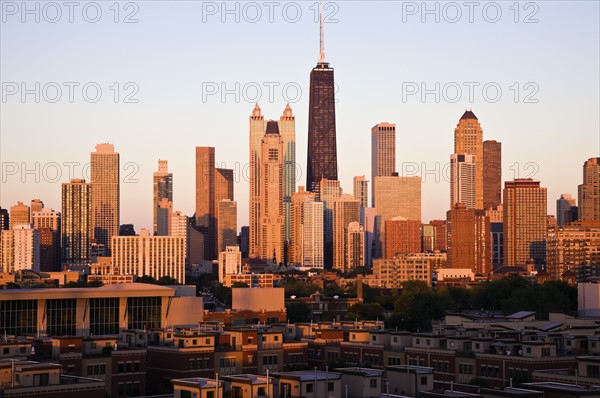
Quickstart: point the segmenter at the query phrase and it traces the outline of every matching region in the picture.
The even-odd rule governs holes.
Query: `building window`
[[[421,376],[420,381],[421,385],[426,385],[427,383],[427,377],[425,376]]]
[[[162,297],[128,297],[127,302],[128,328],[131,329],[142,329],[146,330],[161,327]]]
[[[37,300],[7,300],[5,301],[0,301],[0,331],[1,329],[3,334],[5,330],[7,334],[14,335],[18,335],[33,334],[37,332],[37,314],[38,306]]]
[[[306,392],[308,393],[312,393],[313,391],[313,384],[311,383],[307,383],[306,386]]]
[[[119,333],[119,298],[91,298],[89,302],[90,304],[89,310],[90,320],[90,333],[94,335],[113,335]]]
[[[333,392],[334,390],[334,383],[332,382],[328,382],[327,387],[327,391],[329,392]]]
[[[377,388],[377,379],[370,379],[370,388]]]
[[[64,336],[69,335],[73,336],[76,335],[76,299],[50,299],[46,301],[47,329],[48,334],[52,336]]]

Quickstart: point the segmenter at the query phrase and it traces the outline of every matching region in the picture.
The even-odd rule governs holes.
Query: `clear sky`
[[[38,197],[50,207],[60,210],[60,183],[68,181],[72,163],[73,177],[79,177],[96,143],[111,142],[121,155],[121,222],[148,228],[152,226],[152,175],[159,159],[167,159],[174,176],[174,207],[190,215],[194,213],[194,146],[215,146],[217,163],[236,170],[239,226],[248,224],[248,184],[243,172],[248,161],[248,119],[257,97],[267,119],[278,119],[289,100],[296,116],[297,161],[300,171],[306,168],[309,72],[318,60],[319,34],[314,2],[202,2],[198,1],[78,2],[73,7],[58,3],[27,2],[28,13],[21,2],[1,2],[0,60],[2,87],[0,134],[2,173],[0,205],[6,207]],[[484,129],[484,138],[502,141],[503,180],[531,175],[548,188],[549,213],[554,215],[556,198],[562,193],[576,194],[585,159],[600,155],[599,1],[475,2],[403,2],[324,2],[326,59],[335,69],[339,177],[345,192],[351,192],[353,175],[370,175],[370,128],[382,121],[397,123],[397,166],[400,172],[423,174],[423,221],[444,217],[449,204],[449,184],[442,174],[453,150],[453,129],[466,108],[472,108]],[[298,185],[305,185],[304,172]]]

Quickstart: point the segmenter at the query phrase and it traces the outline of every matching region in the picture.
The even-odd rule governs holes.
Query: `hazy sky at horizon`
[[[259,103],[266,119],[279,119],[288,100],[296,117],[297,167],[304,172],[306,161],[309,74],[318,59],[319,30],[315,15],[315,2],[276,2],[270,23],[268,2],[228,2],[229,15],[223,12],[223,2],[176,1],[108,2],[78,2],[69,21],[69,10],[63,3],[27,2],[34,14],[22,14],[22,2],[3,2],[0,38],[0,76],[2,83],[0,126],[0,158],[2,165],[0,204],[5,209],[19,201],[27,202],[40,197],[48,207],[60,210],[60,184],[69,180],[69,162],[75,162],[73,178],[79,177],[97,143],[112,142],[121,157],[121,223],[134,223],[137,230],[152,227],[152,175],[159,159],[167,159],[174,176],[174,207],[192,216],[195,202],[195,146],[215,146],[217,164],[236,170],[235,196],[238,203],[238,227],[248,223],[248,184],[243,173],[248,162],[248,120],[260,87]],[[442,174],[453,150],[453,130],[466,107],[473,110],[484,129],[484,138],[502,141],[503,180],[531,175],[548,188],[549,214],[555,213],[555,201],[562,192],[576,196],[585,159],[600,156],[600,7],[598,1],[478,2],[469,21],[469,9],[464,3],[427,2],[428,10],[439,10],[425,15],[422,2],[325,2],[326,59],[335,69],[339,177],[345,192],[352,193],[352,176],[365,174],[370,181],[370,128],[383,120],[397,124],[397,169],[425,177],[422,194],[423,221],[444,218],[449,204],[449,184]],[[21,97],[23,86],[35,92],[35,82],[40,82],[38,103],[33,93]],[[306,175],[302,172],[297,185],[304,185]],[[421,99],[423,84],[431,92]],[[103,92],[93,104],[97,86]],[[472,102],[469,98],[469,85],[474,85]],[[406,90],[418,88],[419,92],[409,96]],[[59,86],[62,96],[53,104]],[[69,99],[69,84],[73,87],[72,103]],[[231,90],[222,98],[222,87]],[[34,21],[37,3],[39,22]],[[81,91],[87,83],[87,98]],[[138,22],[123,23],[128,18]]]

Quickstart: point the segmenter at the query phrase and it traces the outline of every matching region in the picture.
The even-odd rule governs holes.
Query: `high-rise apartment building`
[[[371,133],[371,168],[372,170],[371,181],[375,181],[375,178],[379,176],[392,176],[396,169],[396,125],[389,123],[379,123],[372,128]],[[375,207],[375,192],[373,189],[373,207]]]
[[[32,212],[31,216],[33,228],[39,231],[40,237],[40,270],[44,272],[60,271],[60,259],[61,255],[60,251],[61,227],[61,214],[49,208],[43,208],[39,211]]]
[[[446,224],[446,220],[430,220],[428,224],[433,225],[435,238],[434,251],[447,251],[447,237]]]
[[[302,266],[306,268],[324,268],[324,241],[323,237],[324,229],[323,221],[324,211],[324,202],[305,201],[303,204],[303,235]]]
[[[585,274],[582,269],[594,267],[597,275],[600,271],[600,226],[587,226],[580,223],[574,223],[573,225],[548,227],[548,234],[546,244],[546,250],[547,272],[555,279],[563,279],[563,274],[567,271],[571,271],[576,273],[578,277],[578,282],[583,282]]]
[[[475,156],[467,154],[452,154],[450,157],[450,207],[458,203],[463,203],[468,209],[472,209],[476,208],[476,185],[475,187],[476,171]]]
[[[298,191],[293,194],[291,199],[292,211],[292,219],[291,240],[288,253],[289,263],[292,264],[301,265],[303,261],[303,231],[304,209],[304,202],[314,202],[316,197],[315,193],[306,191],[304,186],[299,186]]]
[[[360,222],[360,202],[354,199],[352,195],[344,194],[338,200],[334,201],[334,206],[333,215],[334,219],[333,224],[333,240],[334,250],[333,267],[345,273],[348,269],[347,258],[348,248],[348,228],[351,222]]]
[[[10,207],[10,228],[19,225],[26,225],[30,224],[31,220],[30,215],[30,207],[23,203],[19,201],[16,205]]]
[[[111,237],[118,236],[120,221],[120,187],[119,183],[120,179],[119,153],[114,151],[114,144],[96,144],[96,151],[91,153],[91,167],[92,207],[92,222],[94,239],[97,244],[104,245],[106,254],[110,254]]]
[[[228,246],[223,250],[219,253],[219,262],[218,279],[220,283],[223,283],[226,275],[233,275],[242,273],[242,259],[241,252],[238,246],[234,245],[235,246]]]
[[[600,221],[600,157],[596,158],[591,158],[586,161],[583,166],[583,183],[578,186],[578,217],[580,221]]]
[[[219,253],[223,252],[228,247],[237,245],[237,202],[226,199],[222,199],[218,204],[218,220],[217,224],[218,234],[218,243]]]
[[[573,221],[577,221],[572,219],[573,212],[573,208],[577,206],[576,199],[566,192],[565,194],[561,194],[560,198],[556,202],[556,218],[558,226],[564,226],[565,224],[569,224]]]
[[[261,258],[267,260],[273,260],[281,264],[284,260],[284,237],[283,194],[284,187],[283,174],[284,165],[283,152],[283,141],[279,132],[278,123],[274,121],[268,121],[266,131],[262,141],[261,153],[260,184],[260,230],[259,241]]]
[[[494,270],[505,264],[504,263],[504,238],[503,209],[503,205],[499,204],[495,209],[489,208],[485,210],[486,217],[489,217],[490,222],[491,242],[491,261],[492,269]]]
[[[544,264],[546,251],[545,247],[547,215],[547,189],[540,186],[540,182],[529,179],[516,179],[512,181],[506,181],[503,193],[504,247],[504,264],[509,266],[522,265],[531,258],[536,264]]]
[[[360,202],[362,208],[368,208],[368,182],[365,178],[365,176],[355,176],[353,179],[353,194],[354,198]]]
[[[361,218],[360,223],[363,227],[365,234],[364,244],[365,250],[364,256],[365,264],[363,265],[370,267],[375,253],[375,249],[376,217],[376,210],[373,208],[365,207],[361,209]]]
[[[156,210],[156,230],[154,235],[159,236],[169,236],[172,212],[173,212],[173,203],[166,198],[162,198],[158,204],[158,208]]]
[[[319,182],[324,178],[331,180],[338,180],[337,150],[336,135],[335,100],[334,69],[325,61],[323,19],[321,14],[320,54],[319,61],[310,74],[308,134],[306,190],[314,192],[320,188]]]
[[[173,202],[173,174],[168,171],[168,160],[158,160],[158,171],[153,173],[153,226],[154,224],[153,231],[154,235],[158,235],[158,226],[157,213],[159,205],[164,198],[171,203]]]
[[[39,231],[34,229],[28,224],[20,224],[14,226],[9,230],[0,231],[0,236],[1,240],[0,245],[1,249],[0,254],[0,258],[1,272],[10,273],[14,273],[18,271],[27,270],[40,271],[40,235]]]
[[[421,222],[417,220],[407,220],[401,217],[396,217],[385,221],[384,252],[384,258],[393,258],[402,254],[417,253],[421,253]]]
[[[364,245],[365,234],[363,228],[359,222],[351,222],[348,226],[347,230],[346,245],[346,258],[345,267],[346,271],[351,270],[357,267],[361,267],[365,266],[364,257],[365,250]]]
[[[216,207],[221,200],[234,200],[234,173],[233,169],[215,168],[215,194],[214,192],[215,200],[215,205]]]
[[[501,143],[494,140],[483,141],[483,209],[494,209],[502,203],[501,198],[502,187],[501,184],[502,175],[501,152]]]
[[[88,265],[91,259],[90,250],[93,239],[92,216],[92,185],[80,179],[74,179],[67,183],[62,183],[62,229],[61,234],[62,262],[67,265]]]
[[[475,208],[483,210],[483,131],[477,118],[472,111],[465,111],[455,129],[454,136],[454,154],[468,154],[474,156],[476,169],[475,176],[475,193],[476,199],[475,204]]]
[[[463,203],[458,203],[451,208],[447,213],[447,232],[448,236],[447,241],[447,264],[448,268],[462,269],[471,269],[475,274],[484,275],[488,275],[492,271],[491,262],[491,237],[489,217],[486,216],[483,210],[466,208]]]
[[[113,267],[117,269],[121,275],[149,276],[158,279],[167,276],[182,284],[185,282],[185,258],[186,252],[185,237],[179,236],[151,236],[149,230],[141,229],[139,236],[116,236],[112,238],[112,244],[113,250],[111,258]]]

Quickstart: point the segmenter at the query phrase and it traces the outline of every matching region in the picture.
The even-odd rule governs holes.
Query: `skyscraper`
[[[509,266],[522,265],[531,258],[538,264],[545,262],[545,245],[547,222],[547,189],[540,187],[540,182],[529,179],[516,179],[512,181],[506,181],[503,193],[504,247],[504,264]]]
[[[234,172],[232,169],[216,168],[215,171],[215,189],[214,198],[215,205],[216,207],[221,200],[227,200],[234,201]]]
[[[91,184],[87,183],[84,180],[74,179],[67,183],[62,183],[62,260],[63,264],[71,265],[84,265],[89,264],[90,258],[90,249],[93,237],[93,231],[91,218],[92,208],[91,200],[92,190]]]
[[[0,207],[0,230],[8,230],[10,225],[10,218],[8,210]]]
[[[347,249],[348,227],[351,222],[360,222],[360,202],[354,199],[352,195],[344,194],[339,199],[334,201],[333,218],[334,216],[333,227],[333,245],[334,249],[333,256],[333,267],[343,272],[347,272]]]
[[[473,155],[463,154],[452,154],[450,157],[450,207],[460,202],[464,204],[469,209],[474,209],[476,206],[476,189],[475,185],[476,171],[476,166]]]
[[[323,224],[324,206],[323,202],[305,201],[303,204],[303,237],[302,266],[308,268],[324,268],[324,243],[323,234],[324,228]]]
[[[376,198],[376,212],[379,222],[376,229],[375,246],[375,257],[381,257],[385,251],[384,247],[385,227],[385,221],[397,217],[402,217],[408,220],[412,220],[421,221],[421,177],[403,177],[394,175],[392,176],[380,176],[375,178],[374,185],[374,189]]]
[[[362,208],[368,207],[368,182],[365,178],[365,176],[355,176],[353,179],[353,194],[354,198],[360,202]]]
[[[170,202],[173,202],[173,174],[168,171],[168,160],[158,160],[158,171],[153,173],[153,226],[153,234],[157,236],[157,210],[162,199],[166,199]]]
[[[363,227],[361,226],[359,222],[351,222],[348,226],[347,230],[346,247],[346,270],[351,270],[357,267],[361,267],[365,266],[364,255],[364,243],[365,235]]]
[[[40,266],[40,271],[45,272],[60,271],[60,241],[61,219],[61,214],[49,208],[42,208],[41,211],[32,212],[31,216],[33,228],[39,231],[40,237],[40,254],[39,258]]]
[[[261,164],[262,142],[266,129],[266,123],[260,109],[259,105],[256,104],[250,117],[249,124],[250,169],[249,176],[250,181],[249,204],[249,244],[248,255],[251,257],[260,257],[260,216],[261,212],[260,207],[261,200],[260,171]]]
[[[364,258],[365,266],[372,266],[372,259],[374,255],[375,251],[376,214],[376,210],[371,207],[361,208],[361,220],[360,222],[363,227],[365,235],[364,244],[365,251]]]
[[[18,201],[16,205],[10,207],[10,228],[19,225],[25,225],[30,224],[30,207],[26,205],[22,202]]]
[[[267,260],[273,259],[278,263],[282,263],[284,259],[284,229],[283,206],[283,192],[284,188],[283,173],[284,164],[283,153],[283,141],[276,121],[268,121],[265,135],[262,141],[261,151],[262,155],[260,173],[260,230],[259,241],[261,258]]]
[[[333,263],[333,218],[334,202],[340,198],[342,194],[342,189],[338,180],[331,180],[324,178],[320,181],[317,193],[317,200],[323,203],[324,208],[323,223],[324,232],[323,233],[324,244],[323,249],[324,267],[328,269],[332,267]]]
[[[396,125],[388,123],[379,123],[372,128],[371,135],[371,162],[372,176],[371,181],[375,181],[375,177],[382,176],[392,176],[396,169],[395,159],[396,157]],[[375,192],[373,189],[373,207],[375,207]]]
[[[292,209],[292,217],[291,240],[288,255],[290,264],[294,264],[301,265],[303,260],[302,252],[303,250],[303,236],[304,202],[315,201],[316,194],[312,192],[307,192],[303,186],[299,186],[298,191],[293,194],[291,199]]]
[[[41,212],[44,207],[44,204],[42,200],[38,199],[32,199],[30,205],[31,211],[31,215],[35,212]],[[33,221],[30,221],[30,223],[33,223]]]
[[[156,210],[156,230],[154,235],[159,236],[169,236],[169,232],[171,228],[171,217],[173,210],[173,203],[166,198],[162,198],[158,204],[158,208]]]
[[[292,112],[292,109],[288,103],[279,120],[279,129],[281,137],[283,141],[284,173],[284,239],[286,243],[291,241],[292,216],[291,201],[292,196],[296,189],[296,156],[295,117]]]
[[[34,229],[28,224],[20,224],[14,226],[9,230],[0,231],[0,246],[2,250],[0,253],[0,272],[13,273],[17,271],[26,270],[40,271],[40,264],[39,260],[40,252],[40,235],[39,231]]]
[[[477,118],[472,111],[465,111],[455,129],[454,136],[454,153],[459,154],[469,154],[474,156],[476,169],[475,178],[475,193],[476,199],[475,204],[475,208],[479,209],[483,209],[483,144],[482,139],[483,135],[483,131]]]
[[[96,151],[91,153],[91,177],[92,199],[92,223],[95,243],[104,245],[107,254],[110,255],[111,236],[118,236],[118,232],[120,224],[120,220],[119,153],[114,151],[114,145],[105,143],[96,145]]]
[[[320,30],[320,52],[319,61],[316,66],[311,72],[310,77],[308,136],[307,161],[307,176],[306,189],[313,192],[318,190],[321,179],[338,180],[335,108],[335,96],[334,71],[325,60],[324,45],[324,28],[323,17],[321,13]]]
[[[211,260],[216,259],[216,235],[215,192],[215,148],[211,147],[196,147],[196,228],[204,235],[204,260]]]
[[[569,194],[561,194],[560,198],[556,202],[556,217],[558,226],[563,226],[573,221],[571,216],[572,214],[572,208],[576,206],[576,199]]]
[[[217,235],[218,245],[218,252],[220,253],[226,250],[226,247],[237,245],[237,203],[228,199],[224,199],[218,202],[218,218],[217,227],[218,231]]]
[[[580,221],[600,221],[600,157],[596,158],[591,158],[586,161],[583,166],[583,183],[578,186],[578,201],[579,205],[578,209]]]
[[[488,275],[491,271],[491,237],[489,217],[486,216],[484,210],[474,209],[468,209],[463,203],[457,203],[447,212],[448,252],[447,268],[470,269],[476,274],[483,275]]]
[[[501,186],[502,173],[501,154],[501,143],[494,140],[483,141],[483,209],[493,209],[502,203],[501,198],[502,187]]]

